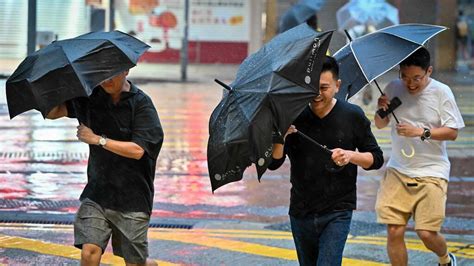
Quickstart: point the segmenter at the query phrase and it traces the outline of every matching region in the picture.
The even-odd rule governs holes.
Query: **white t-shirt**
[[[394,112],[400,122],[410,124],[417,127],[424,128],[432,128],[447,127],[459,129],[463,128],[465,125],[451,89],[446,85],[432,78],[427,87],[415,95],[411,95],[403,84],[401,80],[395,80],[388,84],[385,90],[386,94],[390,100],[397,96],[402,103]],[[404,137],[397,134],[395,125],[396,125],[395,119],[390,115],[392,147],[392,152],[386,167],[391,167],[411,177],[425,177],[429,176],[443,178],[449,181],[450,165],[446,148],[446,141],[428,140],[422,141],[420,137]]]

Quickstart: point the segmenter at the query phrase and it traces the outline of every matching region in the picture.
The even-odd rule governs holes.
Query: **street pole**
[[[28,21],[27,42],[27,54],[29,55],[33,53],[36,49],[36,26],[37,18],[36,20],[37,14],[37,1],[35,0],[29,0],[28,3]]]
[[[115,1],[113,0],[109,0],[109,26],[108,30],[111,31],[113,31],[115,29],[115,25],[114,21],[115,17]]]
[[[187,75],[188,55],[188,35],[189,15],[189,0],[185,0],[184,15],[184,32],[182,41],[181,56],[180,54],[181,60],[181,81],[184,81],[183,82],[187,80]]]

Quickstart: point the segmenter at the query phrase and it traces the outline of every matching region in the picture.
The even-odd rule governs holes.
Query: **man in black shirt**
[[[155,173],[156,161],[163,142],[163,133],[157,112],[150,98],[138,88],[126,80],[127,71],[101,83],[88,98],[77,98],[53,108],[46,118],[55,119],[62,117],[78,118],[81,123],[77,128],[77,136],[80,141],[89,144],[90,150],[88,165],[88,182],[81,195],[81,206],[78,211],[74,225],[75,239],[75,246],[82,249],[81,256],[81,264],[98,265],[111,235],[114,254],[123,257],[127,264],[154,264],[148,259],[147,233],[153,202],[154,188],[153,184]]]
[[[321,74],[319,84],[320,95],[314,98],[309,105],[299,116],[287,132],[281,144],[275,143],[273,149],[273,161],[269,167],[270,171],[279,168],[283,163],[287,154],[291,163],[291,193],[289,214],[293,236],[298,256],[299,264],[304,265],[340,265],[342,261],[342,254],[349,231],[352,217],[352,212],[356,207],[356,188],[357,166],[361,166],[365,169],[379,169],[383,164],[383,154],[372,133],[369,121],[360,107],[346,102],[337,101],[334,97],[339,88],[341,82],[338,78],[339,70],[335,59],[326,55]],[[328,155],[325,151],[295,133],[298,130],[331,149],[333,155]]]

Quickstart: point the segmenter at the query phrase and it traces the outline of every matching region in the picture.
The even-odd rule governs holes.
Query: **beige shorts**
[[[387,171],[383,179],[381,180],[375,207],[377,215],[377,222],[385,224],[402,225],[406,225],[412,215],[415,222],[415,230],[441,231],[440,230],[445,218],[445,210],[448,184],[446,180],[434,177],[411,178],[399,172],[392,168],[387,168]]]

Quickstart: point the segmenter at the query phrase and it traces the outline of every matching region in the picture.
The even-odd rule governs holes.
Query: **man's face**
[[[426,71],[418,66],[401,66],[400,69],[400,78],[410,94],[417,94],[426,87],[429,82],[432,71],[431,65]]]
[[[313,109],[318,110],[318,109],[323,110],[331,105],[332,100],[335,94],[338,92],[341,82],[340,80],[335,80],[333,75],[331,71],[325,71],[320,74],[319,89],[320,95],[316,97],[311,101],[311,105]]]
[[[126,76],[128,73],[128,71],[125,71],[109,79],[104,81],[100,84],[105,91],[109,94],[115,94],[121,92],[123,85],[126,80]]]

